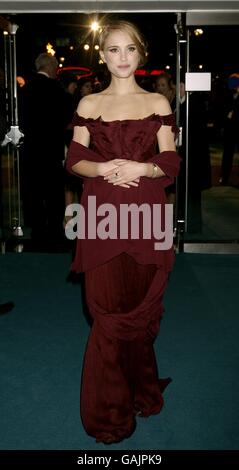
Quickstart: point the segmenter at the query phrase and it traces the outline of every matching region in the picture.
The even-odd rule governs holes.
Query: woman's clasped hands
[[[140,177],[143,176],[143,170],[142,163],[125,159],[114,159],[107,163],[111,164],[111,168],[106,170],[102,175],[104,179],[115,186],[119,186],[129,188],[132,186],[137,187],[140,181]]]

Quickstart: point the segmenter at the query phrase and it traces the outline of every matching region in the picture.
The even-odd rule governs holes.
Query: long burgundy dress
[[[85,272],[86,297],[90,313],[94,321],[86,349],[82,377],[81,400],[81,415],[83,424],[88,434],[94,436],[98,442],[112,443],[117,442],[130,435],[135,428],[135,419],[137,415],[146,416],[157,413],[161,410],[163,403],[162,393],[169,380],[159,379],[153,343],[157,335],[163,310],[162,301],[168,278],[174,262],[173,246],[166,250],[155,250],[154,242],[159,240],[152,235],[145,239],[142,235],[143,226],[141,219],[139,226],[139,238],[128,237],[120,238],[120,210],[117,211],[117,236],[103,239],[99,237],[92,218],[93,204],[89,211],[89,196],[96,196],[96,212],[101,204],[109,203],[119,210],[121,204],[147,204],[151,207],[155,204],[165,205],[166,201],[164,187],[172,183],[178,172],[180,159],[175,152],[166,152],[156,153],[157,133],[162,124],[171,126],[172,132],[176,131],[174,115],[161,116],[153,114],[143,119],[105,122],[100,117],[96,119],[86,119],[76,114],[73,121],[73,126],[87,126],[91,136],[90,149],[72,140],[68,153],[67,164],[68,171],[72,172],[72,167],[81,160],[102,162],[116,158],[123,158],[143,162],[156,162],[167,176],[155,179],[141,177],[138,187],[124,188],[110,184],[101,177],[91,178],[84,178],[84,186],[81,203],[85,210],[85,224],[88,229],[88,236],[77,240],[77,250],[72,270]],[[98,215],[97,224],[103,218]]]

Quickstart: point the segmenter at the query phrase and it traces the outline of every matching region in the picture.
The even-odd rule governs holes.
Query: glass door
[[[182,157],[182,166],[179,181],[179,208],[178,219],[182,221],[184,226],[184,243],[237,244],[239,239],[239,101],[239,70],[235,50],[235,46],[239,39],[239,19],[238,14],[193,14],[186,14],[186,41],[180,44],[181,56],[185,58],[185,72],[197,74],[211,73],[211,91],[184,91],[185,75],[181,75],[180,119],[183,129],[183,141],[179,151]]]

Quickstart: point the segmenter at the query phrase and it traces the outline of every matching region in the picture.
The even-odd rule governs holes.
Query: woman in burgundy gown
[[[86,349],[82,376],[81,399],[81,415],[83,424],[88,434],[95,437],[98,442],[110,443],[117,442],[131,435],[135,428],[137,416],[147,416],[160,412],[163,404],[162,392],[171,379],[159,379],[153,344],[158,332],[163,309],[162,300],[174,259],[172,240],[169,246],[162,244],[159,250],[154,243],[163,242],[153,229],[161,216],[162,227],[166,221],[166,212],[158,213],[155,221],[145,224],[139,212],[146,207],[153,212],[153,207],[165,208],[165,187],[173,182],[179,170],[179,161],[174,142],[176,127],[170,106],[166,98],[158,94],[146,92],[137,85],[134,74],[137,67],[145,62],[146,48],[142,36],[135,26],[128,22],[116,21],[104,27],[100,37],[100,54],[111,74],[111,83],[106,90],[82,99],[73,120],[74,136],[69,149],[67,161],[68,170],[83,177],[85,182],[80,206],[84,209],[86,234],[78,236],[76,256],[72,268],[77,272],[85,272],[86,298],[90,313],[94,321]],[[127,216],[122,219],[121,209],[130,208]]]

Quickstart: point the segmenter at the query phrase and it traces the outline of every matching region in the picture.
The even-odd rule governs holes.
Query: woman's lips
[[[130,67],[130,65],[121,65],[119,66],[118,67],[118,68],[122,68],[125,69]]]

